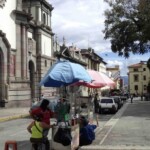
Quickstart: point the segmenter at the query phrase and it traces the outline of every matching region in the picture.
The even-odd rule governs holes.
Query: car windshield
[[[112,99],[101,99],[101,103],[113,103]]]

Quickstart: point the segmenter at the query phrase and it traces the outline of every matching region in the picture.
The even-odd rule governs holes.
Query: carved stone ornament
[[[0,6],[2,9],[5,5],[6,0],[0,0]]]

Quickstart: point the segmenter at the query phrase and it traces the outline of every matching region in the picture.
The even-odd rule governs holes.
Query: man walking
[[[133,95],[132,93],[130,97],[131,99],[131,103],[133,103]]]

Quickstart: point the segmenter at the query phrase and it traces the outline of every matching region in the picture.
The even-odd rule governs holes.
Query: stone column
[[[24,80],[26,78],[27,64],[27,39],[26,32],[26,28],[25,24],[21,24],[21,76]]]
[[[22,0],[17,0],[17,5],[16,9],[20,11],[22,11]]]

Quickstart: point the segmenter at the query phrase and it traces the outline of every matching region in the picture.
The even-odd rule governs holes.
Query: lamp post
[[[141,92],[141,101],[143,101],[143,75],[141,70],[141,87],[142,85]]]

